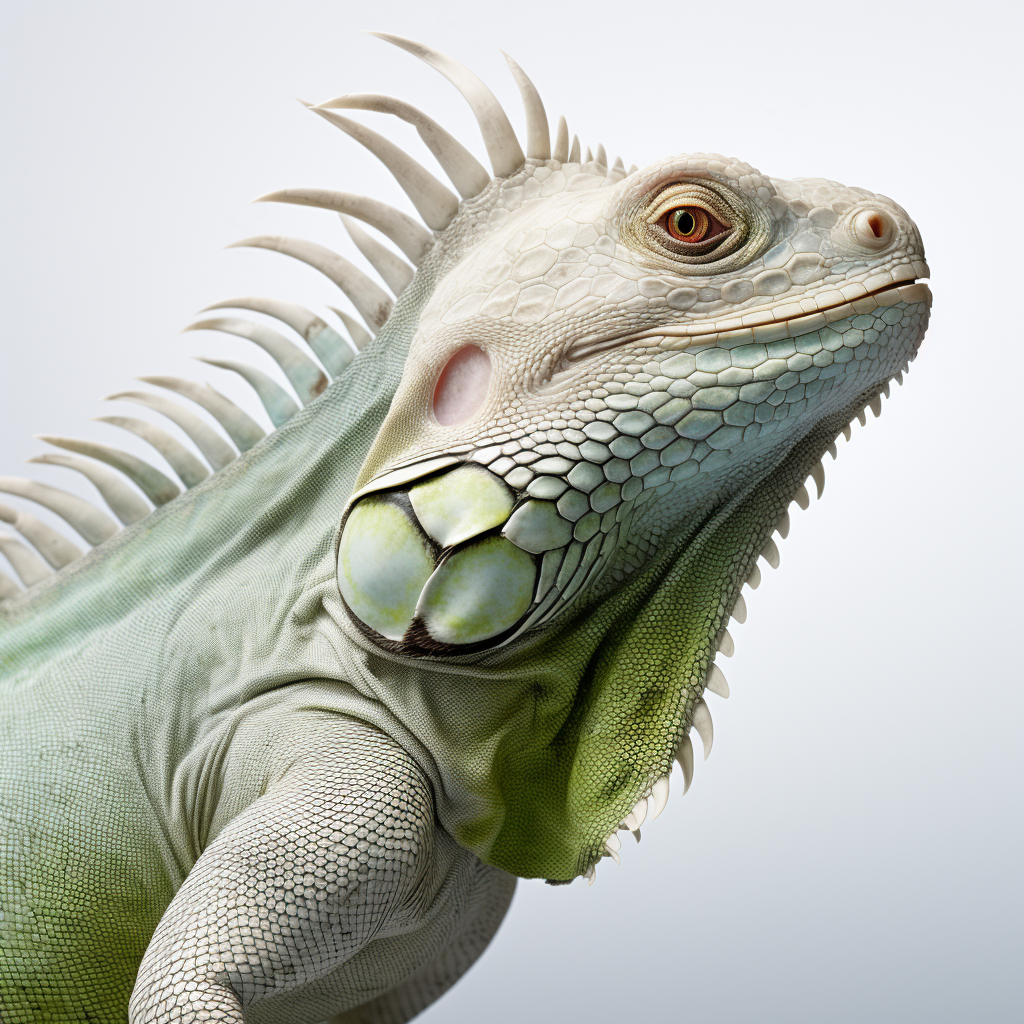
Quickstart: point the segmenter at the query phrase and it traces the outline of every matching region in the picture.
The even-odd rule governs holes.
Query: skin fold
[[[633,170],[550,129],[535,89],[512,61],[528,114],[525,153],[489,91],[462,66],[421,45],[390,37],[453,80],[480,120],[493,176],[424,115],[385,96],[342,97],[315,110],[378,154],[410,195],[426,225],[357,196],[300,188],[268,197],[360,217],[389,242],[345,222],[395,298],[340,258],[284,238],[247,240],[311,262],[344,289],[363,318],[348,323],[352,346],[314,313],[245,299],[200,326],[241,335],[271,351],[296,395],[245,370],[277,428],[265,437],[241,411],[166,378],[153,378],[149,408],[178,418],[196,450],[162,449],[183,485],[84,443],[54,438],[57,447],[120,469],[149,500],[96,485],[121,523],[60,505],[91,549],[76,558],[25,518],[7,520],[34,549],[2,548],[23,581],[0,590],[0,950],[0,1016],[10,1024],[40,1020],[383,1022],[410,1020],[473,963],[499,926],[518,876],[568,884],[618,852],[617,834],[664,808],[673,762],[692,775],[691,729],[712,745],[706,691],[729,695],[715,653],[731,654],[728,619],[745,615],[741,587],[778,558],[772,534],[788,530],[787,506],[825,485],[821,459],[851,420],[878,405],[921,346],[931,301],[922,241],[909,216],[890,199],[823,179],[781,180],[717,154],[676,155]],[[412,120],[451,178],[458,195],[339,110],[378,109]],[[180,416],[188,398],[221,424],[212,438]],[[3,477],[0,489],[54,507],[57,497]]]

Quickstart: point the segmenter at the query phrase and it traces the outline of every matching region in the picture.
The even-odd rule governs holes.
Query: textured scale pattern
[[[111,395],[173,423],[189,445],[147,420],[108,417],[158,450],[177,479],[115,447],[63,436],[43,439],[61,450],[32,460],[86,475],[111,512],[31,478],[0,477],[0,550],[19,582],[0,572],[0,1015],[5,1024],[63,1021],[397,1024],[412,1018],[460,977],[489,942],[507,909],[517,876],[593,882],[601,859],[620,860],[621,839],[664,811],[674,761],[692,782],[695,731],[707,758],[715,737],[706,695],[730,696],[717,656],[734,653],[728,622],[746,618],[742,586],[760,583],[759,559],[776,568],[792,500],[804,507],[824,486],[823,458],[905,373],[922,340],[931,301],[920,235],[892,200],[822,179],[778,181],[739,161],[708,154],[671,157],[640,170],[581,146],[562,117],[552,135],[537,89],[510,58],[526,111],[525,152],[493,94],[466,67],[412,40],[383,36],[448,77],[477,117],[491,171],[422,111],[377,93],[335,97],[311,110],[376,155],[403,188],[423,222],[371,198],[322,188],[292,188],[262,197],[336,212],[379,281],[330,249],[299,239],[265,235],[236,243],[299,259],[340,289],[355,312],[332,308],[345,334],[320,314],[282,299],[239,296],[211,304],[191,329],[222,331],[262,347],[281,369],[277,379],[242,362],[207,360],[251,385],[275,427],[269,434],[212,386],[160,375],[142,379],[153,389]],[[413,124],[456,191],[380,135],[337,110],[387,113]],[[87,549],[35,518],[21,503],[45,507],[65,521]],[[682,211],[710,237],[671,233]]]
[[[400,989],[405,1004],[435,998],[455,977],[437,962],[449,957],[463,970],[489,941],[511,898],[512,879],[484,866],[435,827],[431,791],[408,754],[369,730],[350,729],[337,736],[336,750],[290,768],[281,787],[272,786],[210,843],[171,903],[143,961],[131,1015],[158,1024],[195,1020],[281,1020],[275,1001],[287,1000],[289,1019],[323,1020]],[[389,994],[380,1007],[363,1009],[361,1020],[388,1020]],[[410,967],[426,962],[425,977],[409,982]],[[364,963],[379,964],[385,949],[387,970],[367,972]],[[263,837],[257,848],[249,840],[254,833]]]
[[[693,155],[643,173],[639,186],[596,165],[531,164],[465,205],[449,231],[480,260],[457,265],[442,281],[421,315],[420,330],[433,343],[491,343],[500,395],[512,397],[460,429],[456,445],[446,422],[426,423],[410,408],[411,426],[394,425],[410,439],[399,457],[402,464],[453,454],[485,466],[508,485],[519,503],[501,535],[516,544],[525,516],[551,524],[542,542],[526,534],[521,547],[537,556],[534,570],[491,568],[495,584],[465,599],[490,605],[502,591],[535,585],[534,601],[495,611],[489,630],[477,620],[461,632],[438,618],[433,593],[458,562],[492,545],[491,560],[508,558],[487,539],[429,557],[437,573],[393,559],[382,572],[407,581],[402,616],[367,604],[356,620],[400,650],[474,649],[485,640],[504,643],[549,620],[600,580],[617,585],[657,550],[661,538],[763,467],[806,428],[807,413],[820,415],[901,370],[927,319],[928,293],[915,279],[927,271],[916,230],[899,206],[869,192],[818,179],[790,183],[764,177],[744,163]],[[624,216],[649,178],[711,174],[745,192],[754,214],[750,235],[761,247],[723,283],[718,262],[685,268],[705,276],[691,287],[652,274],[651,257],[636,247],[637,224]],[[877,217],[888,235],[874,260],[855,235],[864,216]],[[343,575],[346,600],[362,607],[358,588],[375,586],[372,568],[365,580]]]

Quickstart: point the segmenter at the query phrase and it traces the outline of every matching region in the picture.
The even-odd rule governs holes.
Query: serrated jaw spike
[[[686,794],[692,782],[694,766],[692,743],[688,734],[684,734],[675,754],[675,758],[683,774],[684,782],[683,795]]]
[[[650,816],[652,821],[656,819],[666,807],[669,797],[669,777],[666,775],[658,779],[653,786],[649,799],[650,807]]]

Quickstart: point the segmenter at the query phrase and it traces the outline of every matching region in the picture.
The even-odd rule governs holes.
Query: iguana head
[[[886,198],[824,180],[783,181],[766,177],[746,164],[713,155],[677,156],[627,176],[593,161],[580,167],[536,159],[465,204],[431,257],[451,264],[422,310],[398,391],[362,473],[340,540],[339,582],[353,619],[383,646],[405,654],[464,654],[506,643],[620,581],[648,559],[663,537],[674,535],[759,477],[826,415],[864,404],[912,357],[923,335],[928,295],[920,237],[904,210]]]
[[[838,434],[915,357],[931,303],[921,238],[907,214],[888,198],[823,179],[776,180],[739,161],[709,154],[672,156],[633,172],[569,148],[564,125],[552,154],[533,89],[514,65],[531,115],[531,154],[462,203],[420,267],[435,283],[421,307],[399,386],[342,519],[338,542],[338,584],[352,622],[381,651],[435,665],[547,666],[556,652],[579,648],[586,656],[565,659],[566,686],[540,684],[531,728],[493,726],[495,797],[503,822],[465,823],[459,838],[495,863],[517,873],[568,879],[617,849],[615,827],[637,827],[651,797],[661,810],[673,755],[692,773],[691,724],[710,746],[710,718],[700,694],[706,685],[728,693],[712,659],[719,644],[732,649],[725,625],[762,550],[775,561],[771,533],[810,471],[822,487],[820,459]],[[497,686],[473,697],[503,708],[508,696]],[[430,51],[399,41],[448,73],[452,67]]]

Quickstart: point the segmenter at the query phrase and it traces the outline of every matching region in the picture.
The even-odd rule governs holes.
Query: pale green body
[[[200,855],[229,822],[283,776],[296,756],[316,751],[328,731],[360,719],[399,739],[435,792],[444,790],[430,751],[391,714],[377,691],[373,668],[341,624],[333,555],[339,517],[373,432],[358,422],[378,416],[401,367],[401,317],[395,316],[374,355],[369,353],[315,405],[217,477],[128,530],[14,606],[0,610],[0,730],[0,791],[5,841],[0,850],[0,1000],[5,1024],[19,1021],[123,1020],[139,964],[161,917]],[[450,865],[440,882],[487,869],[447,842]],[[512,892],[509,877],[495,871],[496,926]],[[442,921],[463,903],[438,883]],[[421,907],[413,917],[421,932],[438,926]]]
[[[322,590],[334,583],[332,548],[338,518],[373,433],[347,430],[345,409],[372,409],[382,361],[367,359],[317,405],[217,478],[123,533],[9,611],[1,612],[0,771],[5,843],[0,850],[0,889],[1,1006],[17,1021],[13,982],[5,974],[23,955],[28,1007],[46,990],[46,978],[62,978],[60,989],[42,1000],[55,1021],[68,1019],[98,970],[107,977],[107,998],[94,1008],[106,1021],[122,1017],[139,962],[160,917],[235,797],[221,792],[224,754],[234,732],[255,707],[291,704],[296,697],[282,686],[304,680],[358,680],[358,658],[325,609]],[[361,709],[363,702],[348,686],[321,689],[340,711]],[[337,652],[350,652],[351,665],[340,664]]]

